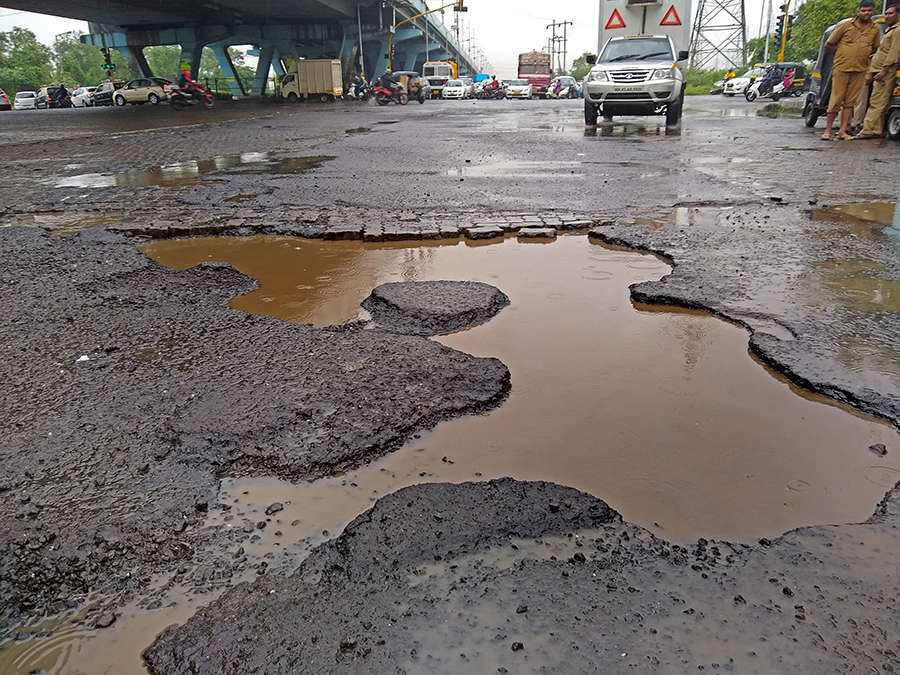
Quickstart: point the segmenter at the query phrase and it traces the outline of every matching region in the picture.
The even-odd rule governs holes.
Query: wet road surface
[[[477,485],[452,492],[432,483],[493,478],[547,479],[588,491],[662,539],[646,548],[638,542],[591,573],[672,555],[671,542],[711,536],[746,541],[810,523],[863,522],[896,479],[896,430],[788,386],[747,356],[747,332],[711,317],[630,304],[632,300],[707,309],[748,328],[752,353],[793,381],[899,425],[897,255],[889,224],[895,216],[896,143],[824,144],[797,119],[757,119],[744,101],[691,98],[681,133],[667,133],[658,119],[629,118],[604,129],[584,130],[578,102],[451,102],[387,111],[350,104],[306,107],[224,106],[210,115],[179,116],[166,109],[139,108],[14,114],[0,136],[11,169],[0,180],[0,226],[21,225],[63,235],[95,227],[154,237],[273,234],[375,240],[292,245],[253,240],[175,244],[184,265],[225,258],[262,285],[213,266],[182,274],[145,266],[132,241],[87,234],[71,247],[1,226],[6,306],[14,308],[1,330],[10,349],[32,354],[23,372],[5,371],[12,434],[0,453],[8,473],[0,577],[5,598],[28,587],[24,575],[76,550],[90,555],[43,582],[54,591],[30,603],[0,606],[0,635],[20,637],[0,649],[0,663],[18,673],[40,666],[51,672],[140,670],[139,652],[168,621],[180,622],[235,581],[263,576],[263,583],[222,599],[248,617],[277,608],[256,600],[312,551],[312,566],[343,544],[326,543],[379,496],[418,482],[426,523],[456,523],[462,545],[477,548],[497,518]],[[372,417],[353,429],[365,437],[343,475],[300,486],[274,478],[297,478],[306,462],[287,452],[274,459],[249,445],[315,435],[336,394],[325,381],[306,381],[297,407],[284,345],[298,337],[262,320],[273,353],[251,349],[242,311],[323,326],[356,317],[360,301],[381,282],[431,278],[482,280],[510,295],[512,305],[481,327],[439,339],[462,377],[473,377],[461,352],[499,358],[511,371],[510,397],[492,413],[416,428]],[[832,554],[803,541],[790,573],[816,580],[814,559],[830,571],[859,567],[859,580],[842,573],[806,605],[842,624],[832,639],[852,663],[892,664],[898,650],[877,633],[894,624],[888,558],[895,518],[886,516],[866,526],[876,549],[865,561],[843,544]],[[368,376],[361,352],[382,350],[397,370],[367,384],[366,408],[392,410],[398,393],[386,382],[417,378],[402,353],[414,344],[427,368],[439,356],[426,344],[395,335],[367,346],[300,326],[303,346],[316,342],[299,372],[314,372],[329,349],[357,397]],[[366,663],[361,640],[308,646],[310,663],[339,656],[348,668],[379,671],[385,663],[422,667],[415,654],[394,651],[417,640],[433,671],[460,672],[443,649],[507,622],[489,602],[437,643],[426,599],[420,624],[433,635],[387,634],[388,655]],[[525,667],[567,668],[552,646],[557,629],[577,635],[571,584],[552,560],[550,576],[526,575],[513,584],[550,590],[562,612],[528,634]],[[691,658],[734,659],[723,625],[696,627],[674,620],[654,629],[678,645],[676,662],[656,651],[641,658],[659,671],[681,672]],[[236,640],[259,640],[244,625],[208,644],[202,618],[153,652],[164,672],[186,663],[184,645],[224,657]],[[531,225],[566,231],[570,225],[599,240],[658,251],[675,265],[590,244],[582,234],[534,244],[498,235]],[[252,461],[228,452],[223,473],[198,440],[205,434],[235,431],[262,406],[264,422],[236,444]],[[818,647],[812,636],[788,663],[788,645],[746,647],[765,658],[743,670],[807,669]],[[395,554],[424,584],[425,598],[444,593],[446,570],[420,568],[434,554]],[[121,406],[134,429],[121,469],[106,468]],[[497,494],[521,493],[522,532],[547,509],[542,496],[505,483]],[[767,569],[798,546],[793,534],[761,557],[754,544],[746,568]],[[88,482],[103,467],[84,500],[59,501],[49,478]],[[753,616],[728,617],[738,634],[778,602],[741,592]],[[652,610],[630,593],[598,611],[611,620]],[[61,385],[37,366],[71,360],[84,373]],[[835,620],[834,602],[864,585],[863,607]],[[64,609],[66,597],[77,622],[48,628],[40,615]],[[337,625],[298,628],[291,616],[284,625],[306,637],[343,634]],[[373,588],[337,585],[334,603],[369,597]],[[464,670],[505,663],[482,644]],[[155,460],[159,438],[189,443],[170,459]],[[20,449],[28,444],[59,471],[21,463]],[[35,640],[15,631],[22,616],[52,637]],[[759,588],[752,575],[725,572],[725,586]],[[612,656],[593,644],[586,662],[609,670]],[[674,577],[696,609],[705,588]],[[350,557],[351,574],[380,574],[378,566]],[[41,144],[51,137],[61,161],[49,167]],[[95,448],[83,469],[73,450],[86,444]],[[462,525],[472,508],[489,516],[471,528]],[[133,543],[149,529],[156,544],[141,551]],[[38,382],[44,393],[29,412],[18,402],[34,396]],[[432,393],[405,389],[413,408]],[[176,407],[154,400],[174,387]],[[375,547],[389,554],[396,532]],[[543,556],[525,545],[527,565]],[[475,409],[496,394],[474,394]],[[570,499],[551,486],[553,504]],[[401,504],[387,499],[382,508],[394,514]],[[176,476],[180,490],[158,489]],[[452,417],[470,406],[449,402]],[[272,382],[250,373],[283,373]],[[444,247],[419,241],[444,237]]]

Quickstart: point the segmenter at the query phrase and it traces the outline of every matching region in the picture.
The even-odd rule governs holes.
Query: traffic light
[[[790,40],[792,31],[792,27],[795,22],[797,17],[788,15],[786,21],[787,19],[787,25],[785,41]]]
[[[776,21],[775,34],[776,44],[780,44],[782,43],[785,27],[785,21],[786,17],[785,12],[788,6],[783,4],[779,8],[782,13],[777,16]]]
[[[105,63],[101,65],[101,68],[107,70],[113,70],[116,68],[115,64],[111,63]]]

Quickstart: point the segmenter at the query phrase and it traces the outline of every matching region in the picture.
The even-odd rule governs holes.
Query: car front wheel
[[[126,105],[126,101],[123,96],[117,96],[114,98],[114,102],[116,106],[124,106]]]

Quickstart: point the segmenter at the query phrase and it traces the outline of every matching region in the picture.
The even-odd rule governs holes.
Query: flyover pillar
[[[228,51],[228,45],[217,42],[209,45],[212,49],[232,95],[237,96],[241,96],[245,95],[243,85],[238,77]]]
[[[141,77],[145,78],[152,77],[153,73],[143,53],[143,46],[134,45],[118,46],[118,50],[132,73],[137,77]]]
[[[192,78],[196,80],[199,76],[200,63],[204,46],[202,43],[183,43],[181,46],[181,54],[179,66],[181,68],[188,67]]]
[[[265,93],[269,70],[273,60],[274,46],[270,44],[266,45],[260,45],[260,53],[257,64],[255,75],[251,89],[251,95],[256,96],[263,96]]]
[[[282,52],[277,47],[273,47],[272,54],[271,63],[273,70],[278,77],[285,75],[285,70],[283,62]]]

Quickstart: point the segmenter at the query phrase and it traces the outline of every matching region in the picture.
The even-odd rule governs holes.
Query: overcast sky
[[[481,47],[494,67],[498,76],[507,78],[515,75],[517,53],[545,47],[550,32],[544,27],[552,21],[570,21],[574,24],[568,27],[568,64],[584,51],[596,51],[598,6],[598,0],[469,0],[465,0],[470,11],[462,14],[464,31],[470,28],[477,45]],[[87,24],[83,22],[0,8],[0,33],[18,25],[32,30],[43,43],[51,44],[56,34],[72,30],[87,31]],[[746,0],[748,39],[757,35],[763,0]],[[453,11],[445,11],[445,24],[449,27],[454,19]],[[426,0],[432,9],[450,1]],[[694,11],[699,0],[694,0]]]

